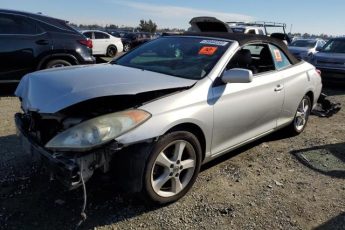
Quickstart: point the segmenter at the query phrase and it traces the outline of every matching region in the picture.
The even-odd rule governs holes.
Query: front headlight
[[[127,110],[129,111],[118,112],[101,116],[88,120],[73,127],[64,131],[56,136],[47,143],[45,147],[50,149],[67,150],[83,150],[92,148],[110,141],[123,134],[138,126],[150,118],[152,116],[148,112],[141,110]]]

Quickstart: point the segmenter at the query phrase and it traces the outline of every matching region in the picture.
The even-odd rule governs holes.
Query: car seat
[[[273,70],[275,69],[273,61],[271,52],[268,46],[266,46],[261,50],[260,54],[260,58],[258,68],[259,68],[259,72],[263,72]]]
[[[250,50],[246,49],[243,49],[237,52],[229,63],[227,67],[227,69],[237,68],[241,68],[250,70],[255,74],[258,72],[256,67],[253,65],[252,64],[252,58]]]

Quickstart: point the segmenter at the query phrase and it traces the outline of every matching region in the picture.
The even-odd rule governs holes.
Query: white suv
[[[123,45],[121,39],[113,36],[105,32],[100,31],[96,30],[84,30],[86,31],[82,31],[82,34],[86,36],[88,38],[92,40],[93,44],[93,49],[92,47],[93,55],[105,55],[109,57],[115,57],[117,53],[122,52],[123,52]]]

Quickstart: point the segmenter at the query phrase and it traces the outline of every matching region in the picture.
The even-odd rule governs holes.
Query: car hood
[[[288,50],[292,53],[298,53],[307,52],[311,52],[312,50],[312,49],[304,47],[288,47]]]
[[[32,73],[24,76],[14,94],[21,98],[23,111],[36,111],[42,113],[55,113],[65,108],[83,101],[99,97],[121,95],[134,95],[140,93],[166,89],[189,87],[194,84],[197,80],[190,80],[154,72],[110,64],[98,64],[100,65],[81,66],[77,66],[60,69],[50,69]]]

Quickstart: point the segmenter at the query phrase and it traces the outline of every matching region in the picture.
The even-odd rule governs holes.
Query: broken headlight
[[[53,138],[47,143],[45,147],[50,149],[67,150],[79,150],[90,149],[97,146],[108,142],[138,126],[150,118],[151,115],[147,112],[142,110],[127,110],[129,111],[118,112],[105,115],[88,120],[77,125],[71,128],[64,131]]]

